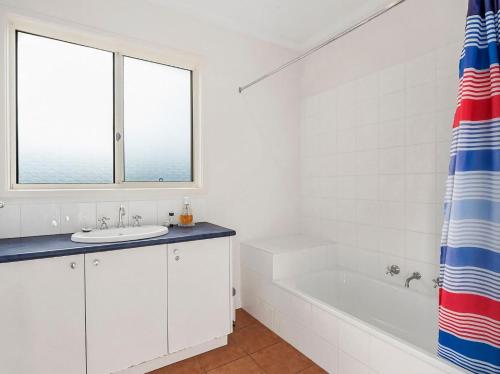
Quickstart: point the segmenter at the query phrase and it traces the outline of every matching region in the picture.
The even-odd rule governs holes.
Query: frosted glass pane
[[[18,141],[18,183],[54,183],[113,183],[114,178],[113,123],[113,53],[29,34],[17,32],[17,96],[18,114],[17,119]]]
[[[172,181],[179,182],[192,180],[191,119],[191,71],[137,59],[124,57],[124,123],[125,181]]]

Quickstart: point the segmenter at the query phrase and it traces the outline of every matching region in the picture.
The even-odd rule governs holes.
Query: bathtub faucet
[[[417,280],[421,279],[422,276],[421,275],[419,272],[413,272],[413,274],[409,277],[406,279],[405,284],[405,288],[409,288],[410,284],[410,280],[411,281],[415,279]]]

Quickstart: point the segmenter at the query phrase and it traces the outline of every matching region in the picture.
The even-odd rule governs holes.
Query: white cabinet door
[[[87,362],[88,374],[108,374],[167,354],[167,254],[166,245],[119,250],[85,255],[86,271],[86,306],[87,328]]]
[[[219,238],[215,239],[203,240],[168,245],[168,306],[169,352],[175,352],[229,334],[231,327],[230,298],[230,243],[229,238]]]
[[[86,374],[85,355],[84,255],[51,258],[0,264],[0,372],[20,374],[55,374],[63,373]]]

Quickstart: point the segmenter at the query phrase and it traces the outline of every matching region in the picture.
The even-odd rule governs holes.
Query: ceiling
[[[168,7],[172,7],[184,13],[210,22],[231,30],[249,35],[290,48],[298,50],[303,50],[308,48],[364,18],[393,1],[389,0],[245,0],[148,0],[154,3]]]

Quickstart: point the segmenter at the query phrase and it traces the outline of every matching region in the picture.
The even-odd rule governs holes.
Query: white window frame
[[[68,29],[31,20],[17,18],[9,20],[9,34],[7,72],[8,89],[7,120],[7,145],[8,167],[6,192],[20,191],[81,191],[157,189],[155,190],[202,190],[202,165],[200,117],[199,111],[200,105],[200,74],[198,63],[193,57],[171,51],[165,52],[165,48],[158,49],[146,48],[117,38],[98,36],[80,31],[73,31]],[[98,184],[17,184],[17,127],[16,108],[17,104],[16,81],[16,31],[24,32],[90,47],[104,50],[114,53],[114,67],[115,71],[114,80],[114,98],[115,102],[114,123],[114,171],[115,183]],[[192,74],[192,181],[184,182],[128,182],[124,180],[123,111],[123,60],[124,56],[190,70]],[[118,133],[122,136],[120,140],[115,140]]]

